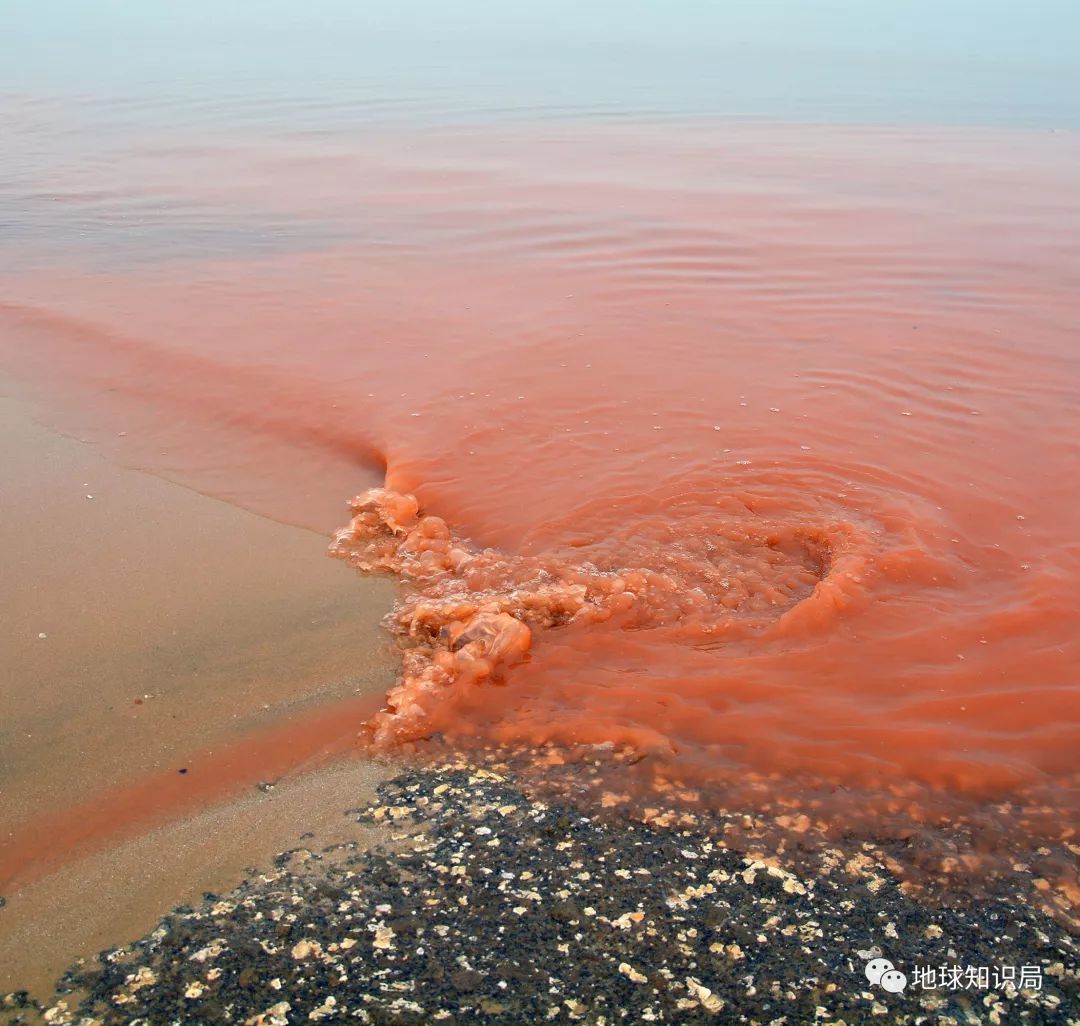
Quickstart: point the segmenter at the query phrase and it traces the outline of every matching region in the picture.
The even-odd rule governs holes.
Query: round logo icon
[[[905,974],[895,969],[890,969],[882,973],[880,980],[880,986],[887,992],[899,994],[903,992],[908,982]]]
[[[880,983],[884,974],[891,972],[895,972],[895,968],[889,959],[882,958],[875,958],[868,962],[865,968],[865,973],[866,977],[870,983],[876,985]]]

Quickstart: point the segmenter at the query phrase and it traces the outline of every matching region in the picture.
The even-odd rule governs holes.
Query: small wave
[[[667,522],[639,522],[625,532],[617,545],[579,541],[568,546],[573,555],[522,555],[478,548],[454,534],[441,517],[422,513],[415,496],[376,488],[352,499],[352,522],[335,535],[330,552],[361,571],[396,574],[410,585],[386,623],[406,648],[402,674],[383,711],[369,725],[377,745],[426,738],[435,728],[435,712],[459,689],[503,679],[512,666],[524,660],[545,632],[572,624],[608,624],[628,632],[677,627],[686,641],[701,644],[772,632],[789,633],[832,617],[856,600],[866,567],[866,535],[850,523],[809,526],[761,516],[741,502],[722,504]]]

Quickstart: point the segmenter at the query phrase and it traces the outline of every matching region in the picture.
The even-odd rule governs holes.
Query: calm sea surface
[[[412,580],[399,632],[416,656],[373,731],[387,745],[440,733],[466,743],[616,743],[647,751],[669,772],[704,788],[773,779],[812,794],[901,788],[951,809],[1014,798],[1049,803],[1058,825],[1074,821],[1080,795],[1080,512],[1080,245],[1080,16],[1072,3],[938,2],[518,4],[4,3],[0,71],[0,370],[59,426],[94,437],[114,457],[283,521],[331,531],[349,518],[343,501],[373,485],[416,495],[433,521],[405,553],[380,549],[381,564]],[[529,625],[523,649],[467,665],[435,640],[481,629],[496,612]],[[356,563],[385,541],[383,507],[349,537]]]

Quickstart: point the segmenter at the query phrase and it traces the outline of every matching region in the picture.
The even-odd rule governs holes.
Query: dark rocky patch
[[[66,1003],[44,1013],[50,1022],[101,1026],[232,1023],[254,1026],[349,1022],[376,1026],[565,1023],[779,1024],[948,1023],[1069,1024],[1080,1015],[1080,973],[1076,938],[1036,908],[1003,901],[971,902],[946,909],[923,906],[907,894],[869,845],[824,849],[813,873],[726,846],[723,821],[702,821],[690,831],[586,815],[569,804],[529,799],[512,781],[488,770],[409,771],[381,789],[383,804],[353,813],[359,821],[387,824],[387,844],[366,852],[342,844],[320,853],[301,848],[279,856],[274,867],[224,896],[209,895],[196,909],[177,909],[141,942],[101,955],[97,966],[76,969],[65,978]],[[895,996],[870,985],[862,973],[867,957],[887,956],[911,977],[914,965],[1038,966],[1042,989],[918,990]],[[26,998],[4,998],[11,1021],[30,1021]]]

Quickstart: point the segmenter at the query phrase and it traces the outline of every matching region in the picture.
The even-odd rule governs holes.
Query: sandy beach
[[[354,801],[382,772],[366,765],[334,769],[325,780],[317,770],[329,751],[349,746],[358,724],[381,699],[396,672],[394,654],[379,634],[378,621],[390,605],[390,586],[376,580],[361,588],[323,556],[325,542],[312,533],[286,528],[102,458],[91,446],[42,428],[25,405],[4,401],[0,418],[7,459],[0,531],[4,673],[0,811],[0,892],[6,899],[0,933],[0,987],[49,986],[72,959],[144,929],[175,904],[236,880],[242,867],[261,860]]]

